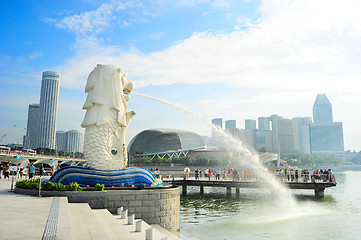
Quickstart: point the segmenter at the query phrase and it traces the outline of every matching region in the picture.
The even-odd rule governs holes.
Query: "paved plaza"
[[[127,239],[142,240],[146,239],[146,230],[153,227],[153,239],[161,239],[176,240],[181,238],[174,235],[157,225],[150,225],[142,221],[142,232],[135,232],[135,225],[129,225],[127,218],[121,219],[119,215],[112,215],[107,209],[91,209],[87,203],[68,203],[67,197],[39,197],[20,194],[11,192],[11,181],[6,181],[2,178],[0,182],[0,239],[59,239],[67,240],[72,239]],[[181,239],[189,239],[183,237]]]
[[[52,203],[53,198],[43,198],[17,194],[9,191],[11,187],[11,181],[6,181],[5,183],[3,177],[0,181],[0,223],[0,239],[41,239],[42,237]]]

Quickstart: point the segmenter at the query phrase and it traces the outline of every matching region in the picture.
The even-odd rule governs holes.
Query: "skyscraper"
[[[62,151],[67,152],[67,132],[63,131],[56,131],[56,148],[54,148],[58,151]]]
[[[39,141],[37,147],[54,149],[55,147],[56,128],[57,116],[59,89],[60,74],[56,72],[52,71],[45,71],[42,76],[42,80],[40,100],[39,111],[39,128],[38,137]]]
[[[67,152],[74,152],[72,153],[79,152],[83,152],[84,136],[82,135],[84,134],[79,131],[75,130],[71,130],[67,132]]]
[[[77,153],[75,152],[83,152],[84,138],[84,133],[81,132],[77,130],[71,130],[66,132],[64,131],[57,131],[56,134],[56,150],[60,151]]]
[[[294,135],[293,120],[284,118],[277,115],[273,115],[269,118],[271,119],[272,127],[272,141],[273,147],[272,147],[274,152],[278,152],[279,151],[281,155],[287,155],[292,154],[298,152],[295,150],[294,141]]]
[[[225,129],[227,130],[236,129],[236,120],[229,120],[225,121]]]
[[[332,106],[330,102],[325,94],[318,94],[315,101],[313,108],[313,120],[315,124],[333,123],[333,119]]]
[[[312,118],[310,117],[297,117],[292,119],[293,123],[294,131],[294,140],[295,148],[299,153],[304,154],[310,154],[310,138],[309,127],[311,123],[312,125]]]
[[[338,156],[343,157],[344,146],[343,133],[343,128],[341,122],[333,122],[332,106],[325,94],[318,94],[315,101],[313,108],[313,113],[314,123],[309,125],[310,145],[310,149],[311,153],[320,154],[318,153],[335,154]]]
[[[215,118],[211,121],[213,125],[214,123],[214,125],[219,127],[219,129],[223,129],[223,119],[221,118]],[[213,139],[215,137],[219,137],[219,133],[218,135],[217,133],[213,128],[212,131],[212,135]]]
[[[258,129],[261,130],[270,130],[270,121],[268,117],[258,117]]]
[[[312,153],[332,153],[337,155],[343,157],[344,146],[343,137],[343,130],[341,122],[333,122],[335,123],[323,124],[322,125],[312,124],[310,126],[310,140],[311,144],[310,148]]]
[[[30,104],[29,106],[28,113],[27,130],[25,140],[24,149],[36,149],[38,146],[38,139],[39,119],[39,104]]]
[[[256,128],[256,120],[252,119],[246,119],[245,122],[245,130],[255,130]]]

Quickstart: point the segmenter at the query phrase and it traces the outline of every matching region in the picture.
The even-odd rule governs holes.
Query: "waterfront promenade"
[[[134,224],[128,224],[128,217],[122,218],[118,215],[112,215],[107,209],[91,209],[87,203],[68,203],[67,197],[41,197],[19,194],[9,191],[11,187],[11,181],[5,181],[0,178],[0,220],[2,224],[0,226],[0,239],[10,240],[15,239],[62,239],[66,240],[73,239],[94,239],[98,240],[109,239],[127,239],[142,240],[146,239],[146,230],[152,228],[154,240],[166,239],[171,240],[179,240],[180,238],[169,232],[157,225],[149,225],[143,221],[141,223],[142,227],[142,231],[136,233],[136,223],[141,220],[135,220]]]
[[[0,223],[0,239],[41,239],[43,235],[44,230],[52,203],[53,198],[42,198],[25,195],[16,194],[12,192],[9,192],[11,181],[4,182],[4,180],[0,178]]]

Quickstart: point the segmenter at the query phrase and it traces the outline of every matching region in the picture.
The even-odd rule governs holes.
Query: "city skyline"
[[[359,93],[361,72],[358,64],[361,60],[358,44],[361,39],[361,6],[355,1],[346,1],[341,4],[336,1],[281,1],[277,0],[261,1],[202,1],[192,0],[171,2],[167,1],[92,1],[28,1],[6,2],[1,10],[0,19],[4,26],[2,36],[0,78],[0,131],[1,143],[19,143],[26,127],[29,104],[39,101],[42,72],[52,70],[61,74],[57,130],[83,130],[80,126],[85,112],[81,110],[86,97],[84,89],[88,73],[99,63],[118,65],[136,84],[135,92],[162,98],[182,105],[209,120],[221,116],[225,119],[235,119],[238,123],[238,128],[244,128],[244,120],[277,114],[286,118],[313,116],[312,107],[317,93],[326,93],[333,106],[333,121],[343,123],[345,149],[361,151],[361,114],[358,107],[361,103],[361,97]],[[210,135],[210,129],[199,120],[158,103],[132,95],[127,108],[137,112],[128,129],[127,142],[142,130],[162,127],[189,130],[202,135]]]

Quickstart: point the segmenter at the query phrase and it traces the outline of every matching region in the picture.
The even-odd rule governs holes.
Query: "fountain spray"
[[[295,202],[291,194],[290,190],[277,180],[275,176],[269,173],[267,169],[261,164],[258,154],[254,153],[245,146],[241,141],[236,139],[232,136],[228,134],[221,129],[217,126],[213,124],[201,115],[186,108],[185,107],[175,103],[173,103],[163,99],[142,94],[132,92],[131,94],[139,96],[153,100],[170,106],[191,115],[207,124],[218,133],[226,139],[229,144],[240,152],[242,152],[245,156],[248,161],[244,163],[250,168],[251,168],[258,178],[268,186],[282,204],[287,205],[290,207],[295,207]]]

